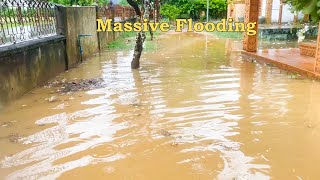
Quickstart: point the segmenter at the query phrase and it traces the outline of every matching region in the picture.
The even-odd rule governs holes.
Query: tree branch
[[[132,7],[133,7],[136,13],[140,18],[142,14],[138,4],[137,1],[133,0],[127,0],[128,4]]]

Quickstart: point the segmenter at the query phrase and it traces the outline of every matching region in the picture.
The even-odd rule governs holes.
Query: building
[[[294,23],[304,18],[304,16],[301,12],[299,13],[295,13],[291,12],[291,9],[289,4],[283,3],[283,0],[260,0],[259,3],[259,17],[263,19],[265,18],[265,20],[267,24],[282,23]],[[232,17],[235,21],[238,21],[244,19],[245,11],[245,0],[229,0],[228,3],[228,18]]]

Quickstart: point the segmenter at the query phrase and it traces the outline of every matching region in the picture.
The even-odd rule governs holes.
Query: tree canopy
[[[207,5],[207,0],[161,0],[161,4],[171,9],[180,9],[180,13],[176,16],[183,18],[199,18],[199,15],[201,11],[206,11]],[[214,18],[219,18],[224,17],[226,12],[227,6],[226,0],[209,0],[209,15]],[[161,13],[166,16],[171,16],[171,14],[167,15],[168,13],[164,12],[166,8],[162,8],[162,9]],[[175,11],[174,15],[175,14],[179,11]]]
[[[313,22],[317,22],[319,21],[320,9],[320,0],[286,0],[286,3],[290,4],[292,6],[292,10],[297,11],[301,11],[305,14],[310,14],[311,18],[311,19]]]

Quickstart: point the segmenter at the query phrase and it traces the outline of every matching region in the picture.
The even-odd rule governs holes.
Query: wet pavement
[[[302,55],[300,53],[300,49],[298,48],[289,48],[287,49],[267,49],[259,50],[256,52],[242,52],[243,54],[253,58],[256,60],[262,61],[278,67],[284,70],[287,70],[291,72],[297,73],[301,76],[307,77],[311,79],[315,79],[319,80],[320,78],[320,74],[314,70],[315,62],[315,58],[310,56]],[[287,56],[290,55],[290,57]]]
[[[45,86],[37,89],[10,104],[0,111],[0,177],[11,179],[188,179],[316,179],[320,176],[318,164],[320,163],[320,110],[320,83],[301,78],[296,78],[277,68],[249,61],[243,58],[239,51],[239,40],[220,40],[208,35],[190,33],[172,34],[168,33],[157,40],[154,51],[144,51],[140,70],[130,70],[130,63],[133,51],[108,51],[96,55],[78,67],[60,75]],[[79,83],[87,87],[78,89]]]

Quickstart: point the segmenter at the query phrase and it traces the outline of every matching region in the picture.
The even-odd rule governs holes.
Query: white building
[[[278,23],[280,18],[282,23],[289,23],[294,22],[295,18],[295,13],[291,12],[290,7],[290,5],[283,3],[282,6],[282,13],[280,13],[281,5],[281,0],[260,0],[260,5],[259,16],[262,16],[266,18],[266,19],[268,23],[268,16],[270,19],[271,23]],[[228,3],[228,18],[231,17],[236,21],[240,18],[245,16],[245,4],[244,0],[230,0]],[[296,14],[298,19],[301,19],[305,16],[301,12]],[[281,14],[281,19],[280,17]]]

